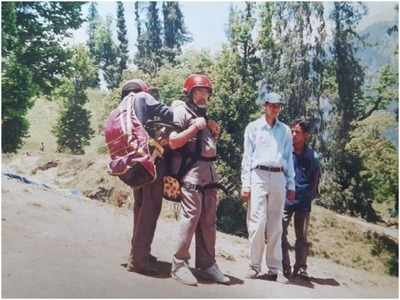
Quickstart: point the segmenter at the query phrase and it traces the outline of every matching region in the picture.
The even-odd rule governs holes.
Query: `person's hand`
[[[193,124],[197,129],[198,130],[202,130],[206,128],[207,124],[207,123],[204,117],[199,117],[195,119],[194,118]]]
[[[248,202],[250,200],[251,192],[249,191],[241,191],[241,198],[243,202]]]
[[[295,200],[295,191],[291,190],[287,190],[287,199],[289,203],[293,203]]]
[[[214,137],[214,138],[218,138],[220,134],[221,129],[219,125],[216,121],[212,120],[208,120],[207,125],[207,126],[211,131],[211,132]]]

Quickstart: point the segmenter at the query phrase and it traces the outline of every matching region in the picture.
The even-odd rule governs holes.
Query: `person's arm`
[[[169,107],[166,105],[156,100],[153,96],[149,94],[145,94],[145,98],[147,110],[149,115],[147,119],[153,119],[157,116],[161,121],[166,122],[172,122],[173,120],[173,114]]]
[[[176,149],[180,148],[186,144],[189,140],[196,136],[199,131],[203,129],[207,126],[207,124],[204,118],[196,118],[193,123],[193,124],[188,127],[188,128],[184,130],[179,133],[175,132],[175,131],[170,134],[169,141],[169,145],[171,149]]]
[[[317,156],[315,152],[313,150],[312,164],[312,169],[310,177],[310,185],[311,199],[313,199],[317,197],[319,193],[318,188],[320,180],[321,174],[321,170],[319,161]]]
[[[183,106],[177,106],[174,110],[173,116],[173,120],[175,124],[183,130],[179,133],[175,131],[170,134],[169,139],[169,145],[171,149],[177,149],[183,146],[190,140],[195,137],[200,130],[204,129],[207,125],[205,118],[197,118],[192,121],[190,119],[187,115],[186,110]]]
[[[286,141],[285,145],[284,150],[287,166],[285,171],[284,174],[286,178],[287,182],[286,186],[287,192],[287,200],[292,203],[295,199],[295,174],[293,158],[293,143],[292,136],[289,129],[286,134]]]
[[[250,175],[251,177],[250,171],[251,173],[251,157],[254,151],[254,146],[251,137],[251,130],[249,125],[248,125],[245,130],[244,137],[244,149],[241,166],[241,177],[242,185],[241,194],[242,198],[244,201],[248,201],[250,197],[251,188]]]
[[[166,122],[168,123],[173,121],[173,114],[169,107],[166,105],[162,103],[158,103],[154,108],[154,111],[155,115],[159,116],[159,117],[162,122]]]

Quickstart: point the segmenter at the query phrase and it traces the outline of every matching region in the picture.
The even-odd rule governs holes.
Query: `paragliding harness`
[[[166,200],[176,202],[180,202],[182,199],[181,186],[191,190],[203,192],[208,189],[218,188],[228,192],[225,186],[221,182],[208,184],[203,186],[183,182],[183,178],[198,161],[215,161],[217,157],[211,157],[209,158],[201,156],[201,131],[199,131],[196,136],[196,140],[195,151],[190,150],[187,144],[176,150],[171,150],[166,153],[167,164],[170,164],[168,168],[170,172],[164,178],[164,191],[163,195]],[[181,161],[179,169],[177,172],[172,171],[173,167],[171,165],[176,158]],[[185,109],[195,118],[199,117],[185,102]]]

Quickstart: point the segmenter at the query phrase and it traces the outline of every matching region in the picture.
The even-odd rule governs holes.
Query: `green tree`
[[[124,11],[124,7],[122,2],[118,1],[117,4],[118,4],[117,13],[117,23],[119,46],[118,50],[119,56],[119,75],[121,79],[123,71],[127,69],[128,53],[129,53],[128,49],[127,30],[125,20]]]
[[[386,138],[387,131],[398,126],[393,114],[386,112],[376,113],[361,121],[357,122],[355,129],[351,133],[351,141],[346,145],[346,149],[351,153],[360,158],[361,162],[360,175],[362,181],[366,182],[365,186],[369,188],[373,200],[379,202],[388,201],[394,203],[394,207],[398,207],[398,157],[396,147]]]
[[[4,152],[15,152],[23,145],[23,138],[27,136],[29,127],[26,117],[26,113],[33,103],[33,97],[40,94],[49,95],[54,88],[60,84],[60,78],[69,72],[69,59],[71,54],[64,42],[65,38],[71,35],[70,29],[78,29],[83,21],[81,14],[81,7],[84,3],[74,2],[2,2],[2,111],[2,148]]]
[[[332,120],[333,137],[330,144],[331,152],[330,168],[333,172],[332,179],[343,193],[339,193],[335,201],[340,203],[340,210],[344,212],[347,211],[354,215],[362,211],[369,211],[372,218],[372,208],[368,200],[371,196],[367,189],[362,189],[359,178],[360,166],[360,160],[345,149],[346,145],[350,139],[350,132],[352,129],[352,123],[358,119],[362,112],[361,103],[363,97],[362,90],[364,79],[364,72],[355,54],[356,50],[353,43],[361,39],[354,29],[366,12],[364,5],[345,2],[335,2],[331,16],[335,25],[332,52],[334,57],[335,71],[335,77],[337,85],[337,94],[333,103],[335,115]],[[357,195],[358,191],[362,194]]]
[[[53,131],[57,139],[58,151],[63,152],[68,150],[74,154],[84,154],[83,146],[89,145],[90,139],[94,133],[90,126],[90,113],[84,107],[88,100],[86,93],[86,89],[90,86],[90,83],[96,75],[96,69],[94,63],[91,59],[89,54],[82,45],[75,49],[71,61],[73,68],[71,76],[64,78],[63,83],[53,94],[54,99],[61,100],[63,107],[61,114]]]
[[[163,50],[169,63],[175,63],[175,58],[182,53],[182,46],[186,43],[192,41],[192,39],[184,24],[184,17],[181,10],[178,2],[169,2],[169,1],[162,4],[164,36],[164,46]]]
[[[147,11],[145,25],[145,32],[138,32],[142,30],[140,18],[140,5],[135,3],[135,10],[138,34],[137,45],[138,51],[135,57],[134,61],[138,68],[144,72],[155,76],[163,63],[162,41],[161,37],[162,31],[162,26],[159,17],[159,11],[157,7],[157,2],[153,1],[150,1],[147,7]]]
[[[373,201],[376,194],[370,180],[366,180],[364,163],[366,159],[357,149],[357,138],[352,142],[352,133],[360,133],[363,129],[363,121],[371,117],[374,112],[380,109],[384,109],[394,96],[392,87],[397,83],[393,75],[388,68],[384,68],[381,73],[379,82],[370,94],[364,95],[364,72],[356,55],[357,51],[356,42],[363,44],[363,39],[357,34],[356,27],[361,19],[366,13],[366,7],[359,3],[335,2],[331,16],[335,25],[333,48],[332,46],[333,60],[332,65],[329,69],[333,72],[335,82],[329,84],[337,92],[333,94],[333,111],[331,121],[331,127],[329,149],[330,154],[325,177],[329,179],[322,183],[323,197],[323,202],[341,212],[347,212],[353,215],[358,215],[370,221],[377,221],[379,217],[372,206]],[[333,78],[327,78],[330,82]]]
[[[134,62],[136,66],[140,69],[144,69],[144,64],[143,64],[145,57],[145,37],[144,33],[142,29],[142,21],[140,17],[141,7],[141,3],[143,2],[137,1],[136,0],[134,5],[135,11],[135,19],[137,34],[137,39],[136,44],[137,50],[134,57]]]
[[[283,94],[286,100],[286,105],[281,114],[281,119],[287,122],[296,118],[305,116],[312,119],[317,118],[321,83],[321,76],[323,69],[322,63],[324,54],[323,47],[326,35],[325,30],[325,22],[323,16],[324,11],[322,3],[298,2],[279,2],[275,3],[264,3],[260,5],[260,31],[258,37],[258,43],[264,68],[263,72],[266,80],[272,89],[279,93]]]
[[[213,77],[215,87],[210,107],[210,116],[218,121],[223,129],[218,145],[218,156],[217,169],[235,190],[240,190],[240,174],[244,131],[247,124],[257,116],[260,108],[256,105],[257,87],[257,80],[262,66],[256,55],[256,50],[253,35],[255,26],[254,9],[254,3],[246,3],[245,8],[241,10],[232,9],[230,18],[229,31],[229,45],[224,46],[214,68]],[[242,235],[246,233],[245,218],[246,212],[239,199],[238,195],[222,195],[220,204],[217,212],[218,218],[218,227],[223,231]]]
[[[96,40],[96,50],[99,54],[101,71],[103,71],[103,76],[106,83],[108,89],[112,89],[118,86],[119,82],[120,82],[119,69],[118,50],[112,38],[111,27],[112,21],[112,17],[107,17],[105,23],[101,22],[97,28],[95,40]]]
[[[88,21],[88,36],[87,47],[88,45],[90,55],[94,60],[97,66],[99,66],[100,62],[100,58],[96,48],[96,39],[95,41],[96,30],[98,26],[100,21],[96,2],[90,2],[87,19]],[[99,86],[100,81],[99,76],[98,74],[95,79],[90,84],[91,87],[95,87]]]

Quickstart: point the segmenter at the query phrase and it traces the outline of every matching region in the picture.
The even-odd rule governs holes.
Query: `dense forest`
[[[208,114],[222,126],[217,165],[219,174],[236,187],[240,188],[240,167],[245,126],[262,113],[256,101],[258,87],[264,80],[273,91],[284,95],[285,105],[280,117],[282,121],[289,123],[296,118],[303,117],[313,122],[313,137],[310,143],[319,152],[323,173],[318,204],[344,214],[359,216],[371,222],[383,221],[378,206],[383,203],[390,204],[392,216],[398,216],[398,145],[396,133],[398,129],[398,24],[381,23],[375,26],[370,37],[357,30],[358,23],[368,14],[365,4],[353,2],[334,2],[330,11],[320,2],[248,2],[232,5],[229,14],[227,41],[216,55],[202,50],[185,50],[185,45],[194,40],[187,28],[179,2],[134,2],[129,12],[122,2],[117,2],[115,15],[104,18],[100,16],[96,2],[2,2],[2,153],[18,152],[29,133],[29,124],[25,116],[37,97],[44,97],[62,103],[63,108],[53,132],[57,139],[58,151],[80,155],[96,133],[90,126],[91,112],[86,109],[87,90],[105,87],[108,92],[108,106],[104,108],[104,119],[119,102],[121,83],[130,78],[142,78],[158,90],[161,101],[167,104],[182,97],[182,84],[187,75],[194,72],[207,73],[215,85]],[[245,208],[236,195],[222,195],[218,211],[218,226],[222,231],[245,235]],[[88,29],[86,43],[71,47],[64,39],[86,24]],[[136,41],[128,40],[126,18],[135,19]],[[130,57],[128,47],[131,43],[135,45],[135,53]],[[87,16],[82,13],[84,4],[89,6]]]

